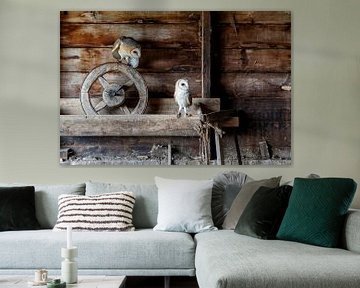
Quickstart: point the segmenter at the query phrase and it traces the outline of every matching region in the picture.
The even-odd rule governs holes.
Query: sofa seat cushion
[[[247,287],[251,288],[264,287],[284,288],[323,287],[331,288],[346,287],[356,287],[360,281],[360,254],[340,249],[319,247],[295,242],[276,240],[263,240],[243,235],[240,235],[228,230],[201,233],[195,236],[196,248],[195,266],[198,283],[200,288],[230,288]]]
[[[191,236],[185,233],[152,231],[152,229],[145,229],[131,232],[73,232],[73,244],[78,247],[78,257],[77,259],[79,270],[104,269],[115,269],[119,270],[134,269],[194,269],[195,245]],[[40,268],[53,269],[60,269],[62,259],[60,254],[61,252],[61,247],[66,247],[66,232],[60,232],[49,230],[32,230],[30,231],[2,232],[0,239],[0,269],[31,269],[35,270]]]

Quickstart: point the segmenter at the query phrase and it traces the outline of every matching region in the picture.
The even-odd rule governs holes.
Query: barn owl
[[[181,110],[184,109],[185,115],[189,116],[186,109],[192,104],[192,100],[189,91],[189,85],[188,80],[184,79],[180,79],[176,81],[174,96],[175,100],[179,107],[179,109],[177,115],[178,119],[181,115]]]
[[[118,39],[117,39],[113,45],[112,52],[113,57],[114,57],[123,63],[128,65],[134,68],[137,68],[139,64],[139,60],[141,56],[141,47],[139,43],[135,40],[132,38],[123,36]]]

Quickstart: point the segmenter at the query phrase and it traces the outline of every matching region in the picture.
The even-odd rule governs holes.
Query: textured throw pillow
[[[135,201],[135,198],[132,192],[119,192],[115,193],[109,193],[93,196],[86,196],[62,195],[59,198],[59,210],[58,219],[54,229],[55,231],[66,230],[69,225],[76,231],[133,231],[134,227],[132,221],[132,213]]]
[[[212,192],[212,204],[211,202],[213,222],[216,227],[221,228],[224,221],[225,217],[229,210],[233,202],[240,190],[243,185],[247,182],[251,181],[252,179],[244,173],[235,171],[226,171],[219,174],[215,176],[214,181]]]
[[[262,239],[275,239],[277,233],[286,210],[292,189],[291,186],[286,185],[276,188],[260,187],[253,196],[242,214],[236,226],[235,231],[236,233]]]
[[[155,177],[155,182],[158,188],[158,202],[159,208],[157,220],[157,224],[154,228],[154,230],[195,233],[214,230],[218,229],[213,224],[211,213],[211,203],[213,180],[207,180],[203,181],[166,179],[158,177]]]
[[[281,177],[273,177],[275,178],[266,179],[262,180],[254,181],[244,184],[236,197],[233,202],[230,209],[227,214],[222,225],[223,229],[234,230],[237,223],[239,219],[245,208],[256,191],[262,186],[272,188],[278,187],[281,179]]]
[[[40,226],[36,218],[35,209],[35,190],[33,186],[27,186],[25,187],[0,187],[0,231],[24,230],[28,230],[39,229]]]
[[[338,245],[345,216],[351,203],[356,190],[356,184],[352,179],[344,178],[326,178],[312,179],[296,178],[294,182],[294,186],[284,218],[277,234],[277,238],[283,240],[295,241],[325,247],[335,247]]]
[[[86,182],[86,195],[96,195],[120,191],[130,191],[134,193],[136,200],[134,207],[133,214],[133,223],[136,229],[151,228],[155,226],[157,222],[158,206],[158,193],[157,188],[155,184],[141,184],[119,183]]]

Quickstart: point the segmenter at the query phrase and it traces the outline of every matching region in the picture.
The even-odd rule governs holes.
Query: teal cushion
[[[289,204],[277,235],[277,239],[284,240],[295,241],[325,247],[337,247],[339,241],[344,219],[355,193],[357,184],[351,179],[345,178],[323,178],[313,179],[295,178],[293,190],[289,202]]]

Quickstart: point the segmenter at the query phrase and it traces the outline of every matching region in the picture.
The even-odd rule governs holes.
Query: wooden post
[[[215,138],[216,154],[217,158],[216,161],[217,165],[222,165],[222,159],[221,150],[220,137],[218,133],[217,132],[213,133],[215,134]]]
[[[201,25],[202,39],[202,98],[210,98],[211,89],[211,15],[209,11],[202,11]]]
[[[168,165],[172,165],[172,147],[170,142],[168,145]]]

